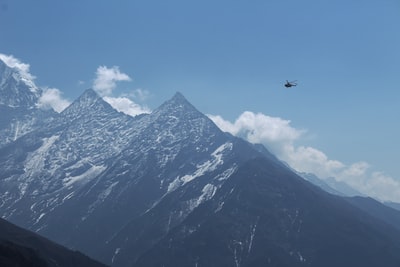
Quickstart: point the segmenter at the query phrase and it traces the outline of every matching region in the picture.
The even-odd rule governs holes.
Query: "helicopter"
[[[296,81],[291,81],[290,83],[287,79],[286,82],[284,85],[286,88],[291,88],[289,87],[297,86],[297,85]]]

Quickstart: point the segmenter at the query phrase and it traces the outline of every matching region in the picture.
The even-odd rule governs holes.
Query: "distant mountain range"
[[[335,195],[342,196],[364,196],[363,194],[343,182],[339,182],[334,179],[336,178],[330,177],[327,179],[322,179],[311,173],[298,173],[299,175],[308,181],[318,186],[325,191]]]
[[[0,122],[0,134],[5,137],[0,145],[0,214],[5,219],[112,266],[325,266],[372,266],[400,266],[400,231],[395,224],[399,212],[376,202],[360,202],[328,193],[299,176],[263,147],[257,146],[223,132],[207,117],[190,104],[179,92],[151,113],[132,117],[116,111],[92,90],[87,90],[61,113],[40,110],[35,103],[40,90],[34,90],[12,73],[18,71],[3,66],[1,76],[0,99],[7,98],[0,106],[8,114]],[[369,212],[369,205],[375,206],[376,212]]]

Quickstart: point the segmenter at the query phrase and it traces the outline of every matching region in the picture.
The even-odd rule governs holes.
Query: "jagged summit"
[[[91,99],[91,98],[96,99],[101,98],[99,94],[91,88],[87,88],[89,89],[86,89],[78,99],[86,98]]]
[[[36,86],[31,78],[26,75],[16,68],[13,68],[9,66],[3,61],[0,58],[0,105],[3,105],[11,107],[15,107],[32,108],[36,107],[36,105],[41,94],[41,90]]]
[[[174,93],[176,94],[171,98],[171,100],[178,101],[186,101],[187,103],[187,100],[182,93],[178,91],[179,92]]]
[[[102,114],[104,115],[110,113],[119,113],[111,107],[111,105],[106,102],[92,89],[88,89],[83,92],[83,94],[79,97],[69,106],[60,114],[64,117],[70,117],[77,118],[89,114],[93,113],[98,115]]]
[[[172,98],[164,102],[158,109],[167,109],[172,107],[174,109],[179,107],[180,108],[189,108],[193,109],[197,111],[195,107],[179,92],[177,92]]]
[[[202,139],[207,140],[223,133],[208,117],[196,109],[181,93],[177,92],[174,96],[152,112],[146,119],[151,122],[150,124],[152,129],[168,139],[169,140],[175,142],[186,139],[195,142]],[[164,129],[168,129],[167,133]]]
[[[178,91],[172,98],[165,102],[159,107],[152,112],[153,116],[165,116],[179,118],[187,120],[193,120],[197,118],[202,118],[207,117],[199,111]]]
[[[101,97],[92,89],[86,89],[71,105],[71,106],[74,105],[86,106],[87,107],[91,106],[96,103],[96,102],[101,100]]]

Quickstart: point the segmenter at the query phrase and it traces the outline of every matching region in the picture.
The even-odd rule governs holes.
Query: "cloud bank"
[[[139,105],[133,101],[130,97],[136,97],[140,99],[143,99],[148,96],[148,92],[144,90],[140,89],[134,90],[131,94],[127,94],[116,97],[112,96],[113,92],[117,87],[117,82],[126,81],[132,81],[130,76],[120,71],[119,66],[114,66],[110,68],[103,66],[99,66],[96,72],[96,76],[93,83],[93,89],[107,102],[114,108],[119,111],[131,116],[135,116],[139,114],[145,113],[149,113],[150,111],[147,107]]]
[[[45,88],[42,94],[39,99],[38,103],[38,107],[44,109],[53,109],[57,112],[61,112],[72,103],[66,99],[65,100],[62,96],[62,92],[58,89],[54,88]]]
[[[276,148],[275,151],[286,144],[291,144],[303,134],[304,130],[299,130],[290,126],[290,121],[275,117],[271,117],[263,114],[246,111],[239,116],[234,123],[225,120],[220,116],[216,116],[208,115],[223,131],[229,132],[234,135],[244,138],[252,143],[259,143],[268,144],[268,148],[272,146]]]
[[[391,201],[400,202],[400,182],[395,179],[380,172],[371,172],[369,164],[362,161],[347,165],[338,160],[331,159],[323,152],[313,147],[296,145],[307,131],[303,129],[297,129],[291,126],[289,120],[285,120],[277,117],[271,117],[263,114],[246,111],[239,116],[233,123],[224,119],[220,116],[208,115],[211,120],[222,130],[243,138],[252,143],[260,143],[265,146],[280,159],[288,163],[291,167],[300,172],[313,173],[322,179],[326,179],[332,177],[338,181],[344,182],[362,193],[384,201]]]
[[[127,74],[123,73],[120,71],[118,66],[114,66],[110,68],[109,68],[105,66],[99,66],[97,69],[96,73],[96,77],[93,84],[93,89],[98,92],[101,96],[108,96],[112,94],[112,92],[116,87],[116,83],[120,81],[131,81],[131,79]]]
[[[138,88],[139,89],[135,89],[132,93],[131,96],[134,98],[140,100],[138,101],[143,101],[147,100],[150,96],[151,95],[149,91],[144,89]]]
[[[106,96],[102,98],[107,102],[114,108],[119,111],[131,116],[135,116],[144,113],[150,113],[151,111],[146,107],[144,107],[134,102],[130,99],[126,97],[110,97]]]

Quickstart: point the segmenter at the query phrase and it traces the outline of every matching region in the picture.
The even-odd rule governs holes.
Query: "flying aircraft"
[[[287,79],[286,81],[286,84],[283,85],[287,88],[289,88],[294,86],[298,86],[297,85],[296,81],[291,81],[290,83]]]

